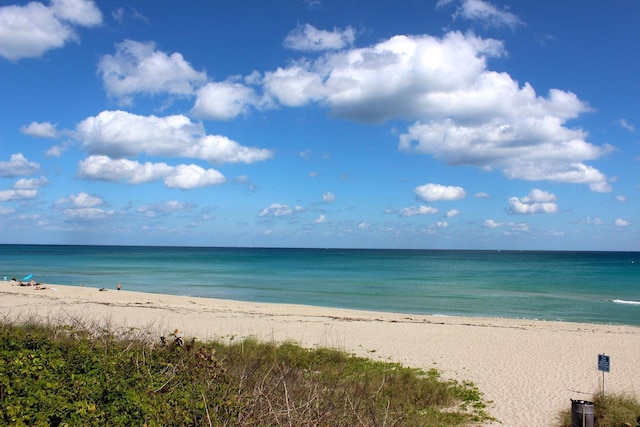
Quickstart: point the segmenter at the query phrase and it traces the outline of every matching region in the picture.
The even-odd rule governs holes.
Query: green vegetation
[[[218,342],[204,343],[193,340],[185,342],[175,335],[160,342],[156,334],[138,330],[115,333],[111,327],[42,325],[35,322],[13,323],[0,323],[0,424],[19,426],[184,426],[451,426],[473,425],[491,420],[479,391],[473,384],[442,380],[435,370],[425,372],[391,363],[377,362],[328,349],[308,350],[291,343],[261,343],[251,339],[231,344]]]
[[[632,397],[619,394],[605,394],[599,393],[594,396],[593,402],[594,404],[594,427],[620,427],[629,426],[634,427],[638,424],[636,422],[640,416],[640,401]],[[571,427],[571,409],[561,412],[559,425],[562,427]]]

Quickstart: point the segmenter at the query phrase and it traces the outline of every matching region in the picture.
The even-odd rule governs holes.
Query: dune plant
[[[305,349],[293,343],[266,343],[251,339],[228,343],[219,341],[206,343],[176,335],[160,340],[157,334],[139,330],[114,332],[114,328],[83,325],[81,321],[70,325],[0,322],[0,424],[23,426],[99,425],[182,426],[259,426],[282,425],[309,426],[465,426],[491,420],[480,392],[473,384],[442,380],[436,370],[426,372],[392,363],[374,361],[327,348]]]
[[[618,427],[625,426],[634,427],[640,423],[640,401],[635,397],[624,394],[603,394],[599,392],[593,396],[594,411],[594,427]],[[561,427],[571,427],[571,410],[567,409],[559,415],[559,421],[558,425]]]

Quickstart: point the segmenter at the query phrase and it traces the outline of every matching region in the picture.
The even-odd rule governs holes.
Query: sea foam
[[[613,302],[617,304],[635,305],[639,305],[640,307],[640,301],[633,301],[617,299],[614,299]]]

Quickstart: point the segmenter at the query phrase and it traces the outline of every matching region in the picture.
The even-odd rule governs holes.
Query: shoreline
[[[552,426],[560,411],[570,408],[570,399],[588,399],[602,387],[602,372],[597,370],[597,355],[606,352],[611,358],[611,372],[605,376],[606,393],[625,392],[640,399],[640,372],[637,368],[637,353],[640,348],[640,326],[580,323],[519,319],[403,314],[285,304],[261,303],[138,292],[112,289],[43,284],[47,288],[39,290],[31,286],[18,286],[18,282],[0,281],[0,314],[5,319],[73,320],[78,319],[105,322],[115,326],[153,329],[167,334],[179,328],[183,337],[194,337],[201,340],[229,340],[253,337],[265,341],[292,341],[309,348],[328,347],[376,360],[390,361],[427,370],[435,367],[445,379],[474,382],[489,403],[488,412],[506,426]]]

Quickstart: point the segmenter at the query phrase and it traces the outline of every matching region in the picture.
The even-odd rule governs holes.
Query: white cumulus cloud
[[[103,219],[115,215],[116,211],[102,208],[104,201],[101,197],[94,195],[90,195],[84,192],[76,194],[70,194],[68,197],[59,199],[55,202],[54,207],[62,210],[63,214],[68,220],[79,221],[93,221]]]
[[[299,107],[313,103],[329,109],[330,115],[370,123],[377,123],[395,119],[408,120],[412,123],[399,137],[399,147],[401,151],[432,156],[452,165],[471,165],[487,170],[499,170],[510,179],[587,184],[594,192],[609,192],[611,188],[605,175],[587,162],[601,158],[613,149],[609,146],[597,146],[587,141],[588,133],[582,129],[568,126],[568,122],[591,110],[590,106],[571,92],[551,88],[546,95],[538,95],[530,83],[520,84],[507,73],[488,69],[487,58],[507,55],[502,41],[449,31],[443,37],[398,35],[370,46],[331,52],[314,61],[301,60],[264,74],[262,85],[265,96],[284,106]],[[470,10],[491,10],[486,2],[464,2]]]
[[[36,122],[33,122],[28,125],[22,126],[20,129],[21,133],[26,135],[44,138],[55,138],[59,135],[55,125],[48,122],[44,122],[40,123]]]
[[[331,203],[335,201],[336,200],[336,196],[332,193],[331,192],[327,192],[327,193],[322,194],[322,198],[325,203]]]
[[[625,227],[630,225],[631,224],[629,221],[619,218],[618,217],[615,221],[616,228],[617,227]]]
[[[509,213],[518,214],[556,213],[558,210],[558,206],[555,202],[557,198],[554,194],[537,189],[535,189],[530,192],[528,196],[522,198],[514,197],[509,198]]]
[[[0,190],[0,202],[17,201],[27,199],[34,199],[37,195],[37,189],[11,189],[7,190]]]
[[[171,171],[165,178],[164,182],[166,186],[170,188],[187,189],[198,188],[220,184],[225,182],[226,180],[220,172],[214,169],[205,169],[197,165],[192,164],[186,165],[182,164],[174,167]]]
[[[98,206],[104,203],[103,199],[97,196],[93,196],[88,194],[84,192],[81,192],[76,195],[70,195],[68,200],[74,207],[81,208],[89,208]]]
[[[234,82],[211,82],[197,90],[195,103],[192,112],[196,117],[213,120],[228,120],[247,112],[250,106],[258,106],[261,101],[253,89],[240,83]]]
[[[179,52],[169,54],[157,50],[154,42],[141,42],[130,40],[126,40],[116,46],[116,53],[112,55],[106,55],[101,58],[98,67],[98,72],[109,95],[120,99],[123,104],[132,103],[131,96],[139,93],[148,95],[167,94],[182,96],[189,96],[194,94],[195,88],[200,86],[207,81],[206,73],[195,71]]]
[[[204,160],[212,164],[235,163],[252,163],[269,159],[274,155],[270,150],[243,146],[227,137],[219,135],[207,135],[202,124],[194,122],[184,115],[174,115],[162,117],[137,115],[119,110],[117,111],[104,111],[96,116],[87,118],[77,125],[76,130],[83,147],[91,155],[103,155],[115,158],[136,156],[144,152],[148,155],[170,157],[184,157]]]
[[[131,184],[140,184],[162,180],[167,188],[190,189],[221,184],[226,181],[225,177],[218,171],[214,169],[205,169],[195,164],[171,166],[164,163],[141,162],[125,159],[112,159],[107,156],[90,156],[79,163],[77,173],[78,178],[86,179],[118,182],[122,181]]]
[[[495,221],[496,220],[490,219],[484,220],[483,227],[490,228],[496,228],[501,226],[502,224]]]
[[[313,221],[313,224],[321,224],[326,222],[326,218],[325,215],[321,214],[318,218]]]
[[[31,190],[40,188],[49,185],[49,180],[43,176],[39,178],[24,179],[20,179],[14,184],[13,188],[19,190]]]
[[[48,6],[40,2],[30,2],[23,6],[13,5],[0,7],[0,55],[10,60],[39,57],[49,50],[63,47],[68,41],[77,41],[78,37],[74,30],[75,26],[93,27],[102,23],[102,14],[93,1],[87,0],[52,0]]]
[[[444,186],[439,184],[429,183],[427,184],[416,187],[414,191],[419,199],[428,202],[438,201],[442,200],[449,201],[462,199],[466,196],[466,192],[462,187],[456,186]]]
[[[32,175],[40,170],[40,165],[34,162],[30,162],[22,153],[12,154],[9,161],[0,161],[0,177],[11,178],[23,175]]]

